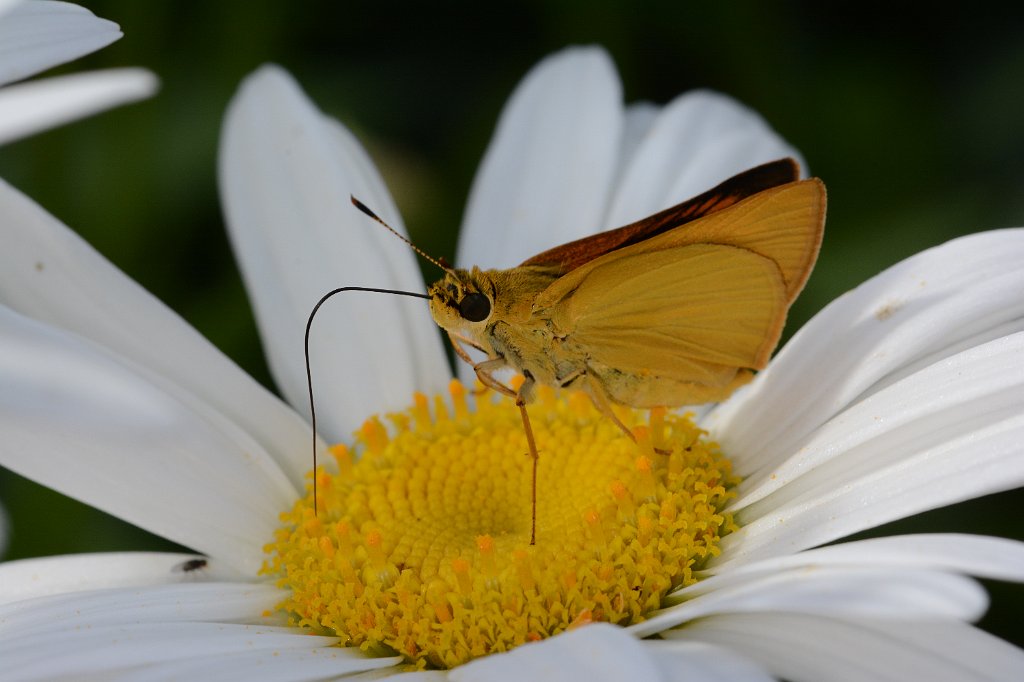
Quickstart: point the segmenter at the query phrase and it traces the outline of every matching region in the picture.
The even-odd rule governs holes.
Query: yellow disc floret
[[[397,652],[416,665],[443,668],[550,636],[587,622],[636,623],[660,607],[667,592],[694,582],[693,572],[718,551],[720,537],[734,529],[733,520],[722,510],[738,480],[719,451],[689,419],[655,410],[644,425],[645,412],[623,410],[618,416],[634,428],[635,442],[592,406],[586,396],[542,390],[530,411],[540,457],[537,472],[536,544],[530,546],[532,466],[518,410],[507,400],[480,399],[472,410],[462,385],[452,382],[451,403],[418,395],[409,411],[389,416],[391,432],[377,419],[368,420],[357,436],[358,459],[343,445],[332,448],[338,473],[317,470],[318,510],[314,513],[311,492],[284,515],[264,569],[291,593],[281,608],[290,614],[294,624],[339,637],[343,643],[379,653]]]

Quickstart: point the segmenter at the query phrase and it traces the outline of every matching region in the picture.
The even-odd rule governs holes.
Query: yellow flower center
[[[588,621],[634,624],[659,607],[667,592],[695,582],[693,572],[718,551],[719,538],[736,527],[722,510],[738,481],[725,457],[689,419],[652,410],[647,424],[641,411],[623,410],[619,416],[634,429],[635,443],[595,409],[585,395],[540,390],[538,401],[529,407],[538,449],[536,545],[530,545],[532,464],[518,411],[508,399],[479,399],[471,410],[462,384],[452,382],[450,407],[437,395],[431,412],[427,397],[418,394],[411,410],[390,416],[392,434],[374,417],[356,435],[361,455],[355,462],[345,446],[333,447],[338,473],[317,470],[318,512],[314,514],[311,492],[283,516],[264,569],[291,593],[281,606],[296,625],[340,637],[342,643],[378,653],[398,653],[419,667],[453,667],[471,659],[551,636]]]

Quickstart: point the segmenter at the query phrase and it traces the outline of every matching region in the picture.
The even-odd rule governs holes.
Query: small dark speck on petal
[[[875,316],[877,320],[882,321],[886,320],[898,311],[903,305],[903,303],[899,301],[892,301],[882,306],[875,311]]]

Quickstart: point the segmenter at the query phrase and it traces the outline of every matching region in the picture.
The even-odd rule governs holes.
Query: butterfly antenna
[[[350,195],[351,203],[362,212],[380,224],[394,235],[400,239],[413,249],[416,253],[429,262],[437,266],[446,272],[454,274],[452,268],[443,262],[428,255],[420,249],[407,238],[389,225],[364,204],[355,197]]]
[[[350,291],[355,291],[390,294],[420,298],[430,300],[430,296],[416,292],[366,287],[349,286],[337,288],[323,295],[313,308],[307,320],[304,337],[304,349],[305,365],[312,431],[313,473],[313,484],[314,514],[316,515],[318,506],[317,493],[317,421],[315,409],[309,346],[311,327],[315,316],[323,304],[329,299],[337,294]]]

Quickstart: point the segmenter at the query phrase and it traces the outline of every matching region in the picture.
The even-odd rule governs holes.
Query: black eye
[[[485,295],[478,293],[471,293],[462,298],[459,304],[460,315],[468,321],[476,322],[484,320],[489,316],[491,309],[489,300]]]

